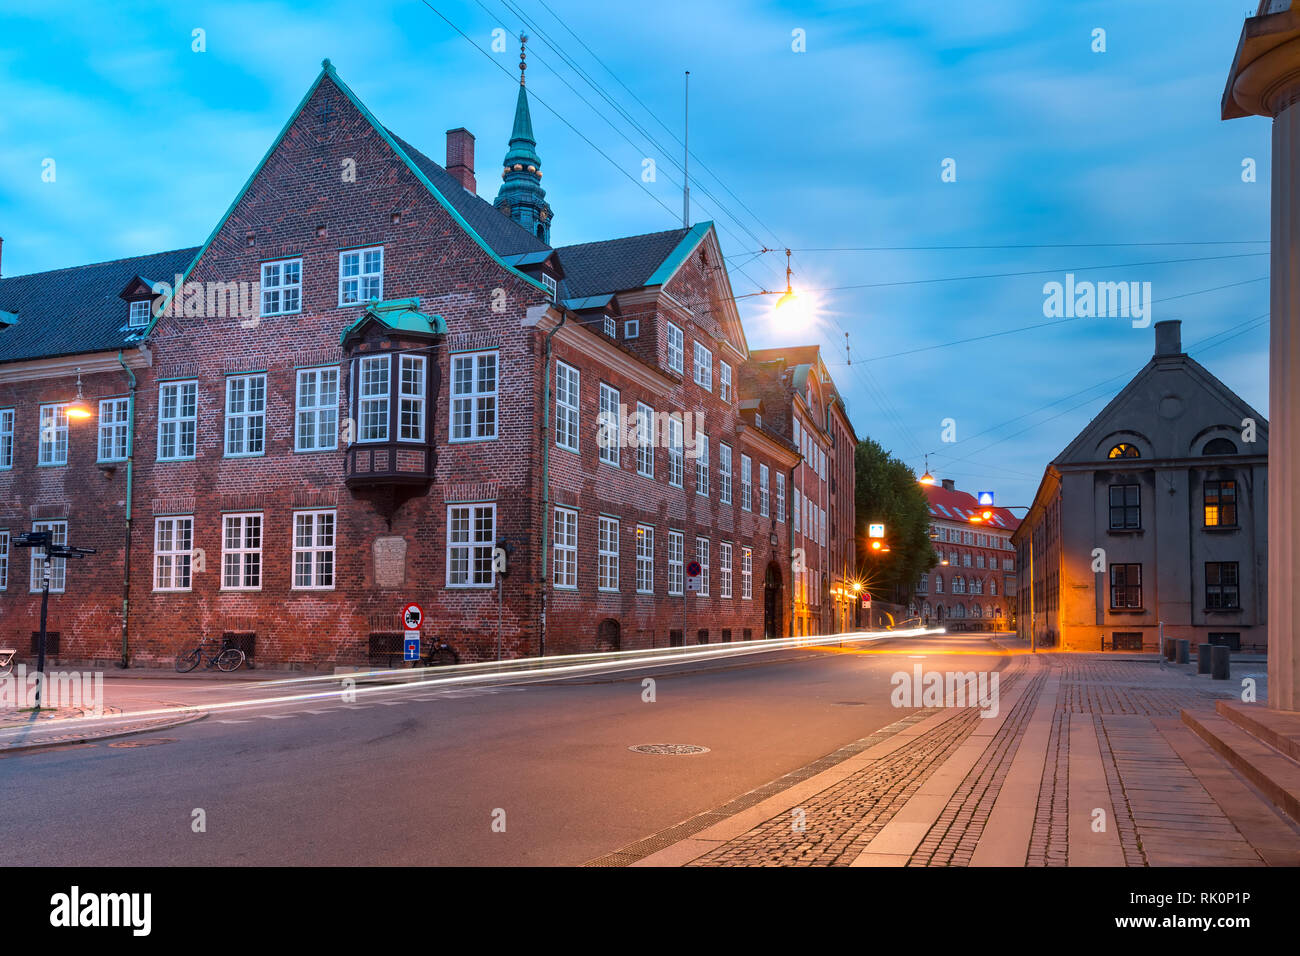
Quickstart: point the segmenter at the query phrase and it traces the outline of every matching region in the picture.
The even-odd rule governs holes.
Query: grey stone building
[[[1161,624],[1167,637],[1250,646],[1266,644],[1268,421],[1182,350],[1178,320],[1155,324],[1156,346],[1152,359],[1048,466],[1028,514],[1011,537],[1017,551],[1018,633],[1027,640],[1034,633],[1039,645],[1089,651],[1156,647]]]

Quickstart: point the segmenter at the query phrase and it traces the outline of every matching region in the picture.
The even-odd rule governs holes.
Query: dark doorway
[[[770,638],[782,636],[782,577],[779,565],[774,561],[767,566],[764,584],[764,638]]]
[[[596,648],[598,652],[620,651],[621,647],[621,631],[619,622],[612,618],[607,618],[598,625]]]

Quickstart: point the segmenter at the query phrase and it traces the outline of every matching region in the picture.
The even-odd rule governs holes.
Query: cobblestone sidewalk
[[[923,711],[877,735],[844,760],[787,788],[760,788],[764,797],[702,815],[695,826],[658,835],[594,863],[605,865],[778,866],[800,865],[1225,866],[1300,865],[1300,827],[1273,807],[1180,722],[1180,710],[1213,711],[1215,702],[1238,694],[1237,683],[1215,683],[1151,661],[1042,653],[1015,658],[1003,673],[1001,714],[991,721],[973,707]]]

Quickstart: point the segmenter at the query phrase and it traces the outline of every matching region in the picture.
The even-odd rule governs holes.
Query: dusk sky
[[[816,341],[824,346],[860,437],[871,436],[920,471],[928,451],[931,471],[969,490],[996,489],[999,504],[1028,504],[1044,467],[1151,355],[1155,332],[1122,318],[1084,318],[975,341],[961,341],[1045,323],[1043,283],[1066,279],[1151,282],[1152,320],[1182,319],[1184,349],[1267,416],[1269,124],[1263,119],[1219,120],[1220,97],[1247,5],[1217,2],[693,3],[615,4],[582,0],[383,0],[313,3],[59,3],[4,0],[0,10],[0,226],[5,276],[202,244],[317,74],[324,56],[384,124],[440,162],[446,129],[464,125],[476,135],[479,194],[494,197],[515,103],[517,42],[493,54],[493,29],[530,33],[528,84],[556,246],[672,228],[681,222],[682,71],[690,70],[692,219],[716,221],[736,295],[784,288],[785,246],[794,248],[795,290],[817,300],[817,323],[797,326],[774,312],[770,295],[739,300],[751,348]],[[942,421],[955,420],[957,443],[941,441]],[[642,182],[643,159],[656,160],[657,180]],[[955,183],[941,180],[944,159],[955,160]],[[206,51],[192,52],[194,29],[205,30]],[[42,181],[44,160],[56,160],[55,182]],[[1246,159],[1256,162],[1255,182],[1242,182]],[[794,51],[794,31],[803,31],[807,51]],[[1104,30],[1105,52],[1093,52],[1097,29]],[[847,330],[853,365],[843,364]],[[634,117],[636,129],[604,97]]]

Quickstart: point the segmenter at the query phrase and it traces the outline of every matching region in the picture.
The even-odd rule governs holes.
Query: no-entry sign
[[[419,604],[413,602],[405,605],[402,612],[403,625],[405,630],[418,630],[421,625],[423,617],[423,611]]]

